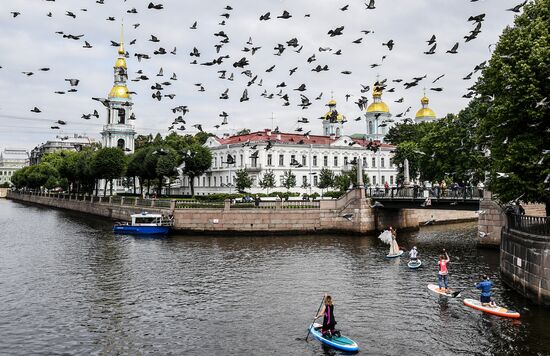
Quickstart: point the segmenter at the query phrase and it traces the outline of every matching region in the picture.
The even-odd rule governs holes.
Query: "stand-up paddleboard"
[[[407,263],[408,267],[412,269],[416,269],[420,267],[421,267],[422,263],[420,259],[416,259],[418,260],[412,260]]]
[[[395,254],[390,254],[386,255],[386,258],[396,258],[402,256],[404,252],[403,250],[399,250],[399,252]]]
[[[310,325],[310,333],[317,339],[323,343],[336,349],[349,352],[356,352],[360,350],[356,342],[344,336],[333,336],[330,338],[324,338],[321,331],[322,325],[318,323],[314,323]]]
[[[449,289],[446,291],[441,290],[438,285],[432,284],[428,284],[428,289],[438,294],[450,297],[456,297],[460,295],[460,292],[457,292]]]
[[[471,299],[464,299],[464,304],[469,307],[491,314],[504,317],[513,318],[520,318],[520,313],[506,308],[497,306],[495,307],[488,306],[484,306],[479,300]]]

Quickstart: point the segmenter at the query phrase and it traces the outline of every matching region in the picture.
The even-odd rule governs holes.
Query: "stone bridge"
[[[385,208],[400,209],[415,209],[422,208],[452,210],[461,210],[478,211],[480,206],[480,202],[483,198],[483,191],[476,188],[461,187],[454,189],[447,188],[442,190],[439,188],[423,189],[419,187],[408,187],[404,188],[370,188],[366,189],[366,196],[382,204]]]

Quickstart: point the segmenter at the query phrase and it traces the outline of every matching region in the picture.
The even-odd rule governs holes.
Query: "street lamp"
[[[221,161],[223,162],[221,163],[225,163],[228,165],[229,173],[229,182],[225,183],[227,184],[225,185],[229,187],[229,194],[233,193],[232,192],[232,185],[233,187],[232,180],[232,169],[231,165],[236,164],[235,159],[232,155],[228,153],[227,155],[226,162]]]

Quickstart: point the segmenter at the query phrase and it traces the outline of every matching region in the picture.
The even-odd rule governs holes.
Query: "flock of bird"
[[[213,79],[226,83],[227,87],[217,96],[221,103],[212,103],[212,107],[221,107],[217,123],[195,123],[190,126],[199,131],[208,126],[217,130],[229,124],[231,108],[225,108],[223,101],[228,100],[235,90],[240,103],[260,99],[249,92],[250,87],[262,87],[259,97],[268,100],[279,100],[282,107],[295,105],[306,111],[314,101],[322,100],[324,93],[311,93],[308,82],[295,85],[287,84],[298,71],[318,73],[335,70],[323,61],[325,55],[344,56],[343,50],[326,46],[312,48],[297,36],[276,44],[256,43],[250,35],[240,50],[243,54],[237,57],[228,50],[233,41],[224,29],[235,16],[234,3],[221,8],[220,21],[212,39],[216,55],[205,59],[201,49],[209,44],[207,39],[202,39],[200,43],[187,51],[178,51],[176,47],[163,42],[159,34],[147,34],[148,41],[159,47],[148,53],[129,50],[137,43],[136,39],[123,43],[125,50],[124,57],[137,59],[128,66],[136,71],[128,73],[131,82],[151,82],[149,94],[155,101],[179,100],[177,91],[169,89],[179,79],[176,71],[160,67],[156,72],[150,73],[138,68],[142,62],[165,56],[177,56],[180,62],[193,66],[211,67]],[[432,78],[425,74],[407,78],[378,78],[374,85],[364,85],[344,95],[346,102],[352,97],[359,110],[364,111],[369,103],[368,92],[376,87],[390,93],[403,91],[422,84],[427,91],[442,92],[444,87],[434,85],[447,74],[437,74]],[[265,70],[253,71],[250,66],[259,51],[270,51],[275,58],[294,52],[301,63],[288,69],[287,74],[281,74],[275,85],[264,84],[264,79],[278,67],[277,58],[272,64],[265,63]],[[276,13],[267,12],[258,14],[256,22],[279,21],[282,28],[292,21],[297,22],[312,16],[308,13],[298,14],[282,9]],[[188,131],[185,115],[193,110],[193,102],[173,106],[171,110],[175,116],[167,127],[168,131]],[[464,44],[473,41],[481,33],[486,14],[482,13],[463,20],[472,23],[472,29],[464,37]],[[377,71],[400,44],[392,38],[380,44],[383,54],[379,61],[368,66]],[[335,7],[334,11],[376,11],[377,5],[375,0],[360,4],[356,3]],[[83,51],[94,48],[84,34],[73,34],[62,31],[54,32],[63,39],[82,42]],[[81,79],[66,77],[67,87],[53,92],[59,95],[76,93]],[[438,53],[438,39],[436,33],[425,39],[427,49],[423,52],[427,57]],[[325,36],[332,38],[342,37],[342,41],[346,41],[344,34],[348,31],[345,24],[327,28]],[[348,40],[351,45],[360,46],[374,30],[365,29]],[[293,130],[307,136],[312,130],[304,131],[303,125],[312,122],[308,117],[301,116],[294,125]],[[143,11],[149,11],[148,16],[155,16],[155,12],[168,11],[164,4],[150,2]],[[408,106],[406,110],[392,116],[399,122],[413,122],[409,114],[412,107]],[[184,31],[196,31],[202,24],[198,21],[191,20],[189,24],[177,30],[187,37]],[[473,75],[485,68],[486,60],[475,66],[471,72],[463,77],[464,81],[471,80]],[[209,77],[202,82],[193,83],[198,93],[207,92]],[[458,55],[461,44],[461,40],[446,50],[443,55]],[[50,67],[43,67],[36,70],[21,72],[26,77],[36,76],[38,72],[50,71]],[[96,109],[91,113],[82,113],[82,120],[99,119],[100,115]],[[53,120],[50,129],[57,130],[71,121]],[[78,20],[80,13],[66,10],[62,15]],[[471,99],[475,94],[473,85],[462,97]],[[527,1],[507,10],[519,13]],[[11,11],[15,22],[26,14],[16,11]],[[127,17],[138,13],[136,7],[126,9]],[[350,70],[339,70],[341,76],[349,76],[354,73]],[[41,108],[35,107],[29,110],[38,116],[42,113]],[[93,98],[107,107],[108,99]],[[122,43],[110,40],[110,46],[119,47]],[[96,6],[105,6],[105,0],[96,0]],[[138,31],[141,23],[132,23],[133,30]],[[105,21],[116,21],[115,16],[108,16]],[[400,97],[394,103],[403,103],[404,98]],[[233,88],[243,82],[245,87]],[[358,116],[354,121],[360,121],[364,116]],[[3,67],[0,62],[0,70],[11,70]],[[55,15],[47,12],[47,18]],[[42,0],[46,2],[54,2],[57,0]],[[82,12],[89,11],[83,7]]]

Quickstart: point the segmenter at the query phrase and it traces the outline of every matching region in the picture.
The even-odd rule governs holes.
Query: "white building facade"
[[[330,169],[336,175],[351,170],[353,166],[351,162],[357,159],[362,161],[363,171],[368,177],[370,186],[382,186],[387,182],[391,187],[396,185],[397,167],[391,163],[394,146],[381,142],[374,142],[379,148],[376,152],[367,148],[373,145],[373,140],[342,135],[337,136],[336,133],[342,133],[342,125],[345,121],[344,117],[335,111],[336,104],[332,99],[329,103],[330,111],[324,116],[323,128],[334,133],[330,135],[307,135],[292,133],[283,133],[266,130],[254,132],[248,134],[221,138],[211,136],[204,145],[212,151],[212,167],[203,175],[194,179],[194,190],[196,195],[207,195],[217,193],[236,193],[235,172],[242,169],[247,171],[253,182],[252,187],[246,191],[253,193],[268,192],[258,184],[266,172],[272,172],[275,177],[275,187],[269,191],[286,191],[283,185],[285,172],[291,170],[296,177],[296,186],[290,191],[304,194],[321,193],[321,189],[317,187],[322,168]],[[181,194],[190,194],[190,183],[188,177],[182,176],[181,181]]]
[[[29,165],[29,155],[28,151],[24,149],[20,149],[6,148],[0,154],[0,184],[11,183],[11,178],[14,172],[24,167]]]

